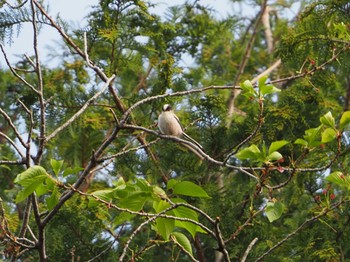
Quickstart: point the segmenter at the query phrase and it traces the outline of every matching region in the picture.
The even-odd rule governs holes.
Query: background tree
[[[5,1],[1,7],[1,49],[8,68],[1,71],[0,173],[1,177],[0,230],[2,256],[11,260],[64,260],[131,261],[142,258],[146,261],[163,260],[188,261],[260,261],[266,259],[280,261],[344,261],[349,255],[349,217],[347,213],[349,206],[349,148],[348,125],[350,121],[349,104],[349,5],[347,1],[301,2],[302,10],[295,20],[281,15],[291,4],[287,2],[249,1],[258,11],[249,18],[239,13],[219,19],[213,10],[194,1],[171,7],[163,17],[149,12],[152,1],[101,0],[88,16],[89,30],[73,29],[59,18],[54,19],[42,2],[28,0],[13,6]],[[204,150],[181,138],[159,134],[155,122],[163,103],[173,104],[187,133],[201,144]],[[51,26],[63,39],[61,64],[53,68],[41,63],[38,41],[39,26]],[[34,39],[34,57],[24,56],[15,66],[8,61],[5,44],[24,23],[31,23]],[[186,143],[204,157],[203,161],[178,143]],[[194,61],[192,65],[184,67],[183,59]]]

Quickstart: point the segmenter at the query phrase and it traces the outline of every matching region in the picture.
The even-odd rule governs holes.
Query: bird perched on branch
[[[162,134],[167,135],[171,135],[179,137],[183,136],[185,138],[194,144],[199,148],[202,150],[203,149],[201,145],[196,141],[185,133],[180,123],[179,119],[174,112],[169,104],[164,104],[162,108],[162,113],[159,115],[158,120],[158,126]],[[186,144],[181,144],[184,146],[189,149],[202,159],[203,159],[203,156],[202,156],[192,147]]]

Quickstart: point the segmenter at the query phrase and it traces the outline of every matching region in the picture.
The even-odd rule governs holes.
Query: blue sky
[[[91,6],[97,4],[99,0],[47,0],[46,3],[48,3],[50,7],[49,14],[54,17],[58,14],[65,20],[71,23],[77,28],[86,26],[84,18],[91,10]],[[15,55],[18,54],[26,54],[29,56],[33,55],[33,48],[32,29],[30,23],[22,27],[20,35],[14,38],[14,42],[10,45],[6,43],[6,52],[8,53],[11,64],[21,59]],[[199,3],[213,8],[217,10],[216,15],[221,19],[229,14],[240,13],[245,13],[246,15],[250,15],[254,14],[253,8],[247,5],[241,5],[237,3],[233,4],[230,0],[200,0]],[[51,59],[48,55],[50,51],[49,48],[54,48],[57,42],[60,41],[60,36],[51,28],[46,26],[41,31],[39,38],[39,48],[42,60],[45,63]],[[186,0],[151,0],[152,3],[157,3],[157,8],[153,11],[161,14],[163,13],[169,5],[176,5],[184,3]],[[0,57],[0,67],[6,67],[2,54]]]
[[[97,4],[99,0],[49,0],[45,2],[50,5],[49,13],[54,17],[58,14],[65,20],[71,23],[76,27],[84,27],[85,25],[84,17],[91,11],[91,6]],[[33,48],[32,28],[30,24],[22,26],[19,36],[14,37],[12,45],[5,43],[6,53],[7,51],[10,61],[13,63],[19,60],[18,54],[27,54],[28,56],[33,55]],[[50,51],[49,47],[54,48],[56,42],[60,40],[60,36],[51,28],[45,26],[41,31],[39,37],[39,49],[44,63],[51,59],[47,56]],[[218,11],[217,15],[220,17],[224,17],[229,13],[234,11],[232,3],[229,3],[229,0],[200,0],[199,2],[214,8]],[[157,7],[154,11],[158,13],[163,13],[169,5],[175,5],[184,3],[186,0],[152,0],[153,3],[157,3]],[[0,59],[0,67],[6,67],[4,59],[1,54]]]

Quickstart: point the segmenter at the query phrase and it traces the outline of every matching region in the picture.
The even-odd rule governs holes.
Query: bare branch
[[[110,83],[115,77],[115,75],[112,75],[107,81],[104,85],[99,92],[96,93],[96,94],[86,101],[84,105],[68,120],[54,131],[49,135],[45,138],[46,142],[50,140],[56,136],[56,135],[62,131],[68,126],[72,124],[80,115],[84,113],[89,106],[90,105],[107,89]]]
[[[257,236],[256,238],[254,238],[248,246],[241,260],[241,262],[245,262],[248,255],[251,250],[255,244],[258,240]]]
[[[5,59],[6,63],[10,70],[13,74],[13,75],[19,79],[27,86],[36,94],[38,95],[39,94],[38,90],[36,90],[34,86],[29,83],[22,77],[21,77],[11,65],[7,57],[7,55],[2,44],[0,44],[0,47]]]
[[[25,158],[24,154],[22,153],[20,149],[14,141],[5,134],[2,132],[0,132],[0,136],[2,136],[13,146],[20,156],[21,156],[22,160],[22,162]]]
[[[240,80],[240,78],[244,71],[246,65],[250,56],[250,55],[256,36],[261,20],[267,6],[267,0],[264,0],[261,6],[261,9],[258,17],[257,18],[254,26],[253,31],[249,40],[244,54],[239,65],[238,71],[235,77],[233,84],[235,87]],[[235,108],[234,104],[236,96],[237,96],[236,91],[237,90],[232,90],[231,93],[228,103],[227,123],[227,127],[231,125],[232,118]]]
[[[10,117],[4,110],[0,108],[0,114],[3,115],[3,116],[10,126],[14,132],[16,136],[16,137],[24,148],[28,148],[28,146],[24,141],[22,137],[16,127],[12,121]]]

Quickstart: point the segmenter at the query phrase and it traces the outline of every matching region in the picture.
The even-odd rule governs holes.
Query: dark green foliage
[[[349,193],[347,184],[349,173],[349,112],[344,113],[349,107],[349,3],[345,1],[311,2],[293,22],[270,15],[274,41],[278,48],[271,54],[267,53],[264,27],[259,25],[253,33],[258,14],[249,19],[240,14],[218,19],[212,9],[195,1],[169,8],[164,17],[150,12],[151,1],[101,0],[87,17],[90,30],[72,30],[60,20],[72,41],[83,51],[85,44],[94,69],[90,69],[83,56],[65,39],[64,45],[74,52],[60,57],[61,64],[54,68],[42,64],[43,95],[36,91],[40,85],[37,69],[30,61],[36,61],[36,57],[21,59],[15,67],[22,81],[8,70],[0,70],[0,181],[0,195],[5,214],[0,210],[0,241],[5,244],[0,250],[2,257],[16,259],[25,248],[11,239],[29,238],[36,245],[21,255],[20,260],[44,261],[42,247],[46,247],[47,259],[53,261],[116,261],[124,254],[124,261],[191,261],[190,255],[200,260],[212,261],[216,260],[215,250],[225,248],[227,255],[226,260],[240,261],[252,240],[258,238],[245,261],[254,261],[262,256],[263,261],[345,261],[350,256],[349,241]],[[158,138],[156,120],[164,103],[172,104],[186,132],[203,146],[203,150],[210,158],[202,160],[175,140]],[[28,4],[16,10],[1,5],[0,32],[1,42],[10,41],[22,24],[33,21],[31,8]],[[227,121],[228,100],[233,90],[228,88],[238,76],[242,93],[237,97],[232,122]],[[280,58],[284,64],[256,84],[250,81]],[[23,139],[22,147],[31,144],[22,156],[14,146],[20,143],[14,125],[22,136],[31,132],[30,140]],[[104,86],[104,74],[117,76],[98,98],[87,104]],[[19,237],[25,218],[25,208],[30,206],[27,233]],[[291,1],[276,2],[274,13],[282,12]],[[41,26],[50,22],[37,9],[36,19]],[[52,139],[43,140],[70,120],[69,124]],[[190,93],[195,89],[216,85],[226,87],[209,89],[202,92]],[[133,110],[125,121],[125,111],[141,101]],[[248,59],[242,72],[237,72],[242,59]],[[72,119],[86,104],[87,108],[77,119]],[[152,214],[164,212],[163,216],[152,220]],[[46,239],[44,245],[38,239],[43,231]],[[252,36],[251,51],[245,52]],[[176,203],[181,207],[165,210]],[[83,182],[74,188],[83,175]],[[220,236],[226,245],[221,247]]]

